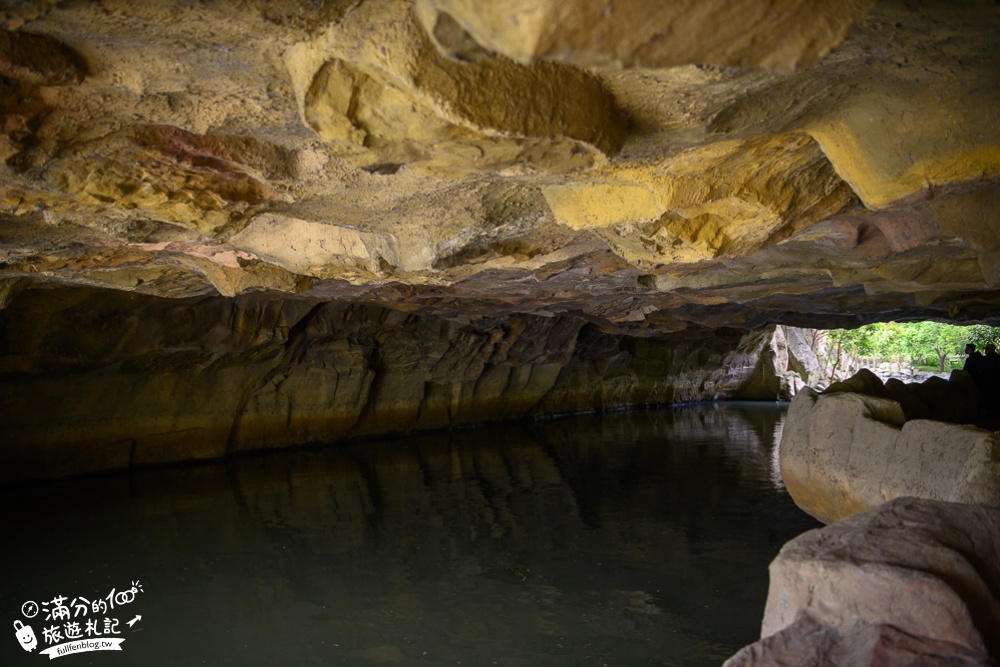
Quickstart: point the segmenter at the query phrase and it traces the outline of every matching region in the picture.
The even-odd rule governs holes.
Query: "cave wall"
[[[775,370],[774,328],[751,331],[724,329],[642,338],[603,332],[583,318],[516,316],[457,321],[364,302],[328,302],[271,295],[167,299],[84,288],[25,291],[0,313],[0,402],[6,407],[0,434],[5,479],[19,479],[223,456],[245,451],[574,412],[733,397],[773,397],[782,392],[781,369]]]
[[[852,0],[836,4],[742,0],[593,2],[556,0],[242,0],[231,2],[98,0],[74,3],[28,2],[0,5],[0,376],[1,435],[17,475],[54,474],[214,456],[259,448],[574,411],[733,396],[769,399],[813,379],[799,338],[775,326],[848,327],[886,319],[997,323],[1000,310],[1000,5],[990,0]]]

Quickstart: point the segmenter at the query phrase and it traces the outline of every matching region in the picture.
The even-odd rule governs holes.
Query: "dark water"
[[[524,427],[496,428],[273,455],[220,464],[46,484],[5,492],[6,533],[0,607],[9,624],[0,665],[47,665],[45,628],[65,626],[61,605],[82,634],[124,638],[120,650],[59,655],[57,665],[715,665],[758,636],[767,587],[767,565],[785,541],[817,524],[793,506],[774,473],[773,449],[783,413],[772,405],[710,404],[675,409],[559,419]],[[31,653],[22,650],[14,634],[15,619],[30,624],[40,646]],[[37,616],[25,618],[21,605],[30,599],[44,606]],[[92,608],[97,599],[117,603],[114,609]]]

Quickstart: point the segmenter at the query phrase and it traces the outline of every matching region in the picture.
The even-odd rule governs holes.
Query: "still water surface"
[[[434,665],[572,666],[715,665],[758,636],[767,587],[767,565],[785,541],[817,524],[792,505],[775,472],[774,450],[783,411],[767,404],[707,404],[670,409],[566,418],[517,427],[500,427],[263,456],[214,465],[148,471],[5,490],[7,536],[0,594],[0,614],[32,626],[39,645],[32,654],[22,650],[11,630],[0,656],[2,665],[48,664],[45,617],[62,604],[78,622],[94,621],[91,634],[123,639],[121,650],[58,656],[67,667],[89,665]],[[25,618],[21,605],[30,599],[41,606],[38,616]],[[110,608],[93,611],[99,598]]]

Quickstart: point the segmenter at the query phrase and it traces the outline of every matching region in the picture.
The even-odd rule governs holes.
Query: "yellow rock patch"
[[[649,165],[646,169],[607,169],[608,180],[542,186],[542,191],[558,223],[574,229],[589,229],[600,235],[616,253],[638,266],[697,261],[723,256],[740,256],[759,250],[854,204],[851,190],[840,180],[812,138],[802,134],[788,134],[761,141],[725,141],[683,151],[662,164]],[[797,186],[809,182],[809,188]]]
[[[399,264],[396,239],[390,236],[361,231],[355,228],[296,219],[272,214],[263,214],[253,219],[245,229],[232,237],[229,242],[233,247],[253,253],[294,273],[322,278],[334,276],[341,272],[363,270],[373,273],[379,272],[382,262],[391,266]]]

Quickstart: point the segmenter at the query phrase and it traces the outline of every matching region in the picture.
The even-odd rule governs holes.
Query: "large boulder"
[[[728,667],[748,667],[752,665],[849,665],[853,667],[881,665],[991,665],[1000,654],[1000,509],[911,498],[900,498],[860,515],[806,533],[786,544],[770,567],[771,580],[760,641],[741,650],[724,664]]]
[[[968,424],[954,424],[924,419],[908,420],[902,405],[888,395],[875,376],[869,373],[838,383],[821,395],[808,387],[796,395],[791,402],[780,442],[780,468],[785,485],[798,506],[821,521],[832,522],[904,495],[938,500],[984,504],[1000,508],[1000,435]],[[880,385],[882,395],[877,395],[871,378]]]

